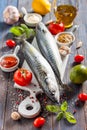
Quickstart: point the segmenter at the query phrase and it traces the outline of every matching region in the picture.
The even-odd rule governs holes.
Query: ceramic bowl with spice
[[[26,9],[23,7],[21,9],[24,15],[23,19],[24,19],[25,24],[31,27],[35,27],[38,23],[42,21],[42,16],[40,14],[36,13],[27,13]]]
[[[71,32],[62,32],[58,33],[55,37],[55,39],[58,45],[61,46],[69,46],[75,41],[75,37],[73,33]]]
[[[71,53],[71,51],[70,47],[66,46],[61,46],[59,49],[60,54],[63,56],[65,56]]]
[[[3,55],[0,59],[0,67],[2,71],[7,72],[11,72],[17,69],[17,68],[19,64],[19,59],[17,55],[16,55],[18,51],[20,48],[18,45],[15,49],[13,54],[7,54]]]
[[[42,16],[36,13],[30,13],[24,16],[24,20],[27,25],[31,27],[35,27],[38,23],[42,21]]]

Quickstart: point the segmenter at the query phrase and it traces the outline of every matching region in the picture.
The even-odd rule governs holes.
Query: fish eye
[[[52,90],[52,93],[55,94],[55,90]]]
[[[42,29],[42,32],[45,33],[46,33],[46,30]]]
[[[39,26],[37,26],[37,29],[41,31],[42,31],[41,27]]]
[[[51,92],[51,96],[54,96],[54,94],[55,93]]]
[[[46,77],[45,80],[44,80],[47,85],[49,84],[48,77]]]

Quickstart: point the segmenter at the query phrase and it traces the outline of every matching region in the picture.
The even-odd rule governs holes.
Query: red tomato
[[[6,41],[6,45],[10,47],[11,48],[15,47],[16,45],[15,41],[11,40],[13,39],[9,39]]]
[[[78,62],[79,63],[84,60],[84,56],[79,54],[74,57],[75,62]]]
[[[27,70],[23,68],[19,69],[14,73],[14,83],[15,81],[18,85],[25,86],[30,84],[32,79],[32,73]]]
[[[34,122],[34,126],[38,128],[43,126],[44,125],[46,120],[42,117],[39,117],[35,119]]]
[[[85,93],[80,93],[78,96],[79,100],[84,101],[86,101],[87,99],[87,94]]]
[[[48,26],[49,31],[54,35],[55,35],[60,32],[63,32],[65,29],[64,25],[61,21],[61,23],[55,22],[51,22]]]

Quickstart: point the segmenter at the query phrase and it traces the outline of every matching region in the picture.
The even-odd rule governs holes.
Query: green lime
[[[72,68],[70,72],[70,79],[73,83],[80,84],[87,80],[87,69],[84,65],[80,64],[81,65],[77,65]]]

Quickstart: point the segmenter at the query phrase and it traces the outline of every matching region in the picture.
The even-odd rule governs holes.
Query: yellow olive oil
[[[74,6],[70,5],[60,5],[58,6],[57,7],[57,8],[54,13],[56,18],[57,18],[57,20],[64,23],[66,29],[67,28],[68,28],[72,26],[72,23],[77,14],[77,10]]]

